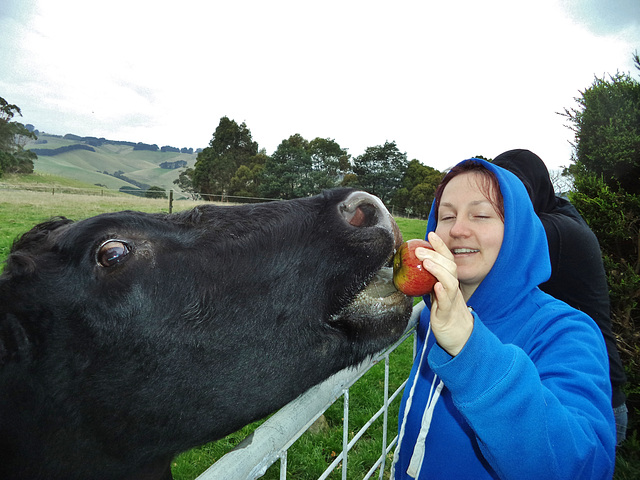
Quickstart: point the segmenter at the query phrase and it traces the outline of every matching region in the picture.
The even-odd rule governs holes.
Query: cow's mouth
[[[387,330],[387,335],[394,336],[399,336],[405,328],[410,315],[413,302],[412,298],[397,290],[393,282],[393,267],[385,266],[374,274],[350,303],[337,315],[333,317],[333,324],[349,325],[348,330],[362,332],[366,331],[377,332],[377,335],[381,335],[383,330]]]
[[[380,269],[362,291],[359,293],[357,298],[364,297],[370,301],[378,301],[390,303],[396,303],[399,299],[393,297],[397,296],[404,297],[405,295],[398,291],[393,282],[393,269],[394,268],[387,266]]]
[[[362,284],[360,290],[352,301],[333,320],[349,318],[353,321],[357,319],[364,322],[368,319],[373,320],[385,318],[399,318],[408,317],[412,303],[412,299],[396,289],[393,280],[393,255],[403,242],[402,235],[397,224],[384,205],[378,198],[363,192],[355,192],[345,199],[339,206],[340,213],[348,223],[357,228],[383,228],[393,235],[393,244],[388,255],[381,268]]]
[[[383,267],[378,270],[362,291],[356,296],[356,301],[375,304],[378,303],[389,306],[404,302],[406,296],[397,289],[393,281],[393,257],[398,248],[403,244],[403,237],[396,222],[390,214],[388,214],[389,226],[394,238],[394,244],[393,249]]]
[[[373,314],[381,314],[386,311],[405,308],[407,304],[411,302],[411,299],[397,289],[393,281],[393,269],[391,265],[387,264],[375,273],[372,278],[358,294],[350,306],[364,311],[368,311]]]

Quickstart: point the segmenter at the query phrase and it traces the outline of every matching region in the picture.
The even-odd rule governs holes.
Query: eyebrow
[[[484,200],[479,200],[470,202],[470,205],[475,206],[487,203],[488,204],[492,206],[494,205],[490,201],[486,199]],[[444,206],[452,208],[455,206],[452,203],[448,202],[441,202],[440,207]]]

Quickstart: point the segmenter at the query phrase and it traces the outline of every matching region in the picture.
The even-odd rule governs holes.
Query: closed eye
[[[493,219],[498,217],[497,213],[491,212],[480,212],[474,214],[474,218],[483,219]]]
[[[126,242],[119,240],[111,239],[102,243],[98,248],[96,254],[96,260],[97,264],[103,267],[112,267],[127,259],[132,250]]]

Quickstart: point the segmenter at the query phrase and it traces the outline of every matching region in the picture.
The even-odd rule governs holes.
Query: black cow
[[[384,348],[400,336],[406,326],[412,301],[389,285],[390,275],[377,274],[387,264],[401,239],[395,223],[378,198],[354,190],[340,189],[306,199],[231,207],[205,205],[176,215],[124,212],[103,214],[75,223],[61,217],[36,226],[15,242],[0,279],[0,479],[171,479],[170,461],[177,453],[221,437],[276,410],[318,382]]]

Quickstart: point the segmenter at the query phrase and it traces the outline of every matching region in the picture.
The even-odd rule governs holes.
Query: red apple
[[[396,288],[406,295],[415,297],[425,295],[431,293],[437,280],[434,276],[423,267],[423,262],[416,257],[415,252],[416,248],[421,247],[433,250],[433,248],[427,241],[419,239],[413,239],[405,242],[399,247],[394,256],[393,269],[393,280]]]

